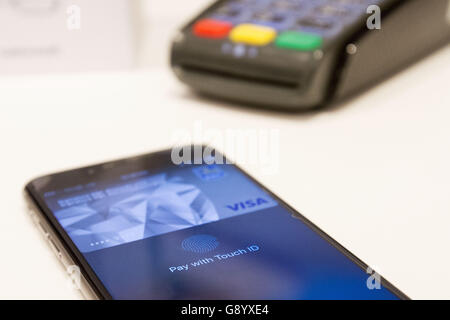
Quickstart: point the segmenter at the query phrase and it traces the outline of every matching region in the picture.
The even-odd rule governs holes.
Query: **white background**
[[[77,299],[81,296],[68,286],[65,272],[26,214],[21,192],[25,183],[37,175],[165,148],[171,145],[173,131],[178,128],[193,131],[195,121],[200,121],[204,128],[228,129],[264,128],[280,130],[279,153],[279,172],[275,175],[263,175],[259,167],[243,165],[250,173],[359,257],[377,270],[413,299],[450,298],[450,258],[448,246],[450,242],[450,86],[450,46],[446,47],[385,82],[344,104],[330,109],[311,113],[292,115],[241,108],[220,102],[201,100],[175,80],[166,63],[169,37],[182,22],[198,11],[208,0],[188,1],[168,0],[148,3],[143,10],[147,17],[139,57],[140,71],[120,72],[14,76],[0,76],[0,144],[1,148],[0,185],[0,298]]]

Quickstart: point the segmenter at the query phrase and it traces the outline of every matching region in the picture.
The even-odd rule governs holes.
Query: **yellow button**
[[[258,25],[250,24],[241,24],[232,29],[230,35],[230,39],[235,42],[244,43],[252,45],[261,46],[266,45],[273,41],[276,36],[276,31],[272,28]]]

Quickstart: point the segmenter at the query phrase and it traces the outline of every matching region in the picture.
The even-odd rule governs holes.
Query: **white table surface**
[[[450,168],[450,45],[374,88],[336,108],[306,114],[290,115],[233,107],[221,102],[203,100],[191,94],[188,89],[176,81],[165,63],[169,35],[182,19],[197,11],[206,0],[192,1],[189,7],[169,11],[175,0],[162,3],[152,2],[147,15],[151,17],[146,46],[141,47],[140,70],[125,72],[14,76],[0,76],[0,198],[2,202],[0,213],[0,298],[79,299],[80,295],[68,286],[64,270],[26,214],[21,192],[25,183],[33,177],[51,172],[165,148],[171,145],[173,131],[180,128],[192,131],[196,121],[200,121],[204,128],[227,129],[265,128],[279,129],[279,169],[276,175],[264,175],[258,166],[243,165],[250,173],[359,257],[377,270],[407,294],[416,299],[450,298],[450,253]]]

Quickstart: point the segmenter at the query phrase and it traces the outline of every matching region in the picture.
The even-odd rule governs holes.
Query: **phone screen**
[[[170,165],[153,169],[141,165],[117,175],[105,171],[91,180],[87,177],[80,183],[70,186],[70,179],[63,179],[65,186],[58,189],[42,191],[41,196],[47,207],[70,238],[113,299],[399,299],[397,295],[383,285],[379,285],[363,268],[282,202],[235,166],[230,164]]]

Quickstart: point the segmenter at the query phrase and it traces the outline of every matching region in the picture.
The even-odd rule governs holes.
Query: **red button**
[[[217,39],[226,37],[232,28],[233,26],[231,23],[217,20],[209,19],[204,19],[195,23],[194,28],[193,26],[193,31],[196,36]]]

